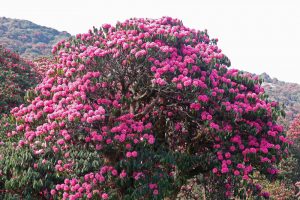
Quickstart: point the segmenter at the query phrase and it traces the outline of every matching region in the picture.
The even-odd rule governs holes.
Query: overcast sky
[[[105,23],[114,23],[133,17],[158,18],[162,16],[169,16],[181,19],[185,26],[201,30],[207,29],[210,37],[219,39],[219,46],[230,59],[233,67],[255,73],[267,72],[272,77],[276,77],[281,80],[300,83],[300,10],[300,1],[296,0],[251,0],[247,1],[235,0],[222,0],[218,1],[214,0],[146,0],[122,0],[118,1],[114,0],[26,0],[2,0],[0,10],[0,16],[29,20],[40,25],[51,27],[62,31],[66,31],[72,34],[87,32],[92,26],[98,27]]]

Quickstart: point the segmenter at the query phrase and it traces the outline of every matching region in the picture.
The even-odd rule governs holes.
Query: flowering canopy
[[[106,24],[100,28],[59,43],[52,50],[59,62],[53,65],[29,99],[30,103],[11,110],[17,125],[15,131],[9,133],[11,137],[19,137],[16,152],[26,151],[30,158],[24,159],[26,166],[24,170],[33,174],[35,179],[28,178],[26,184],[18,183],[20,188],[30,187],[32,197],[34,192],[47,199],[81,199],[161,199],[165,197],[175,198],[183,185],[190,179],[200,177],[207,182],[214,179],[214,185],[225,190],[220,195],[225,197],[242,196],[247,192],[240,190],[246,185],[253,189],[255,194],[267,197],[268,193],[262,193],[259,186],[252,186],[252,173],[259,172],[274,177],[278,172],[275,166],[286,154],[287,141],[282,127],[275,122],[281,111],[277,103],[268,101],[258,78],[234,69],[228,69],[230,62],[217,46],[217,39],[210,39],[206,31],[199,31],[185,27],[180,20],[166,17],[157,20],[147,19],[131,19],[113,26]],[[20,170],[11,172],[11,185],[13,180],[18,180]],[[24,195],[24,188],[18,195]]]

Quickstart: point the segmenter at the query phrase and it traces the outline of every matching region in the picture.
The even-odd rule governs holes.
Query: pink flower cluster
[[[99,172],[86,174],[84,177],[84,184],[79,180],[74,178],[70,180],[65,178],[64,183],[56,185],[55,189],[51,189],[51,195],[55,195],[61,192],[63,199],[67,199],[74,200],[84,198],[91,199],[97,196],[103,199],[108,199],[110,195],[103,191],[105,187],[109,188],[109,184],[112,184],[113,179],[122,179],[126,176],[126,172],[122,171],[119,175],[118,171],[111,166],[103,166]]]

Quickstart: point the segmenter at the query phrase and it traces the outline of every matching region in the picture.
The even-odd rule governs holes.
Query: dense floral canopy
[[[165,197],[175,198],[189,179],[195,179],[206,183],[213,182],[213,186],[207,188],[210,192],[217,188],[220,196],[228,198],[232,196],[244,197],[249,188],[255,195],[268,197],[267,193],[261,192],[260,186],[252,184],[252,175],[257,172],[265,174],[272,179],[278,172],[276,165],[287,153],[287,141],[282,126],[276,124],[277,117],[282,114],[277,102],[270,102],[265,96],[264,91],[258,78],[234,69],[228,69],[230,62],[217,46],[217,39],[210,39],[206,31],[199,31],[185,27],[180,20],[166,17],[157,20],[147,19],[131,19],[113,26],[106,24],[100,28],[59,43],[52,49],[59,63],[51,65],[42,82],[37,86],[28,99],[30,103],[11,110],[17,124],[16,129],[8,134],[12,137],[18,137],[16,152],[26,151],[31,159],[25,159],[24,171],[30,169],[35,178],[34,182],[29,175],[24,184],[19,184],[19,188],[34,187],[33,191],[47,199],[55,198],[72,199],[86,198],[101,199],[161,199]],[[23,170],[13,171],[6,169],[3,173],[13,178],[8,182],[20,181],[19,175]],[[24,195],[24,189],[19,194]]]

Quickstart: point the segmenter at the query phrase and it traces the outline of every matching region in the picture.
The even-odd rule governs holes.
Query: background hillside
[[[51,53],[52,46],[61,40],[67,38],[71,36],[68,32],[60,32],[54,29],[43,26],[41,26],[26,20],[12,19],[4,17],[0,17],[0,44],[9,49],[18,52],[22,57],[33,58],[50,55]]]
[[[269,95],[270,99],[274,100],[282,104],[285,106],[286,118],[282,120],[282,121],[286,127],[291,123],[296,116],[296,115],[300,113],[300,85],[295,83],[290,83],[278,80],[277,78],[271,78],[268,74],[264,73],[260,75],[264,80],[263,86],[267,94]]]

